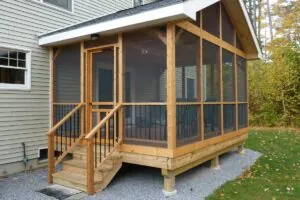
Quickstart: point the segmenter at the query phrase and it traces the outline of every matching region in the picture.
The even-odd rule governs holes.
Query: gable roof
[[[39,45],[51,46],[60,45],[82,40],[89,39],[91,34],[97,33],[103,35],[116,33],[122,31],[124,31],[151,26],[175,20],[190,18],[196,21],[196,13],[201,10],[221,0],[161,0],[155,2],[140,6],[124,10],[104,16],[96,18],[47,33],[39,35]],[[256,36],[245,6],[242,0],[223,0],[225,6],[228,11],[229,15],[236,16],[232,13],[237,13],[242,14],[243,19],[239,16],[235,21],[242,26],[236,30],[243,32],[244,37],[240,37],[242,43],[247,42],[247,46],[250,45],[252,46],[245,50],[250,50],[246,53],[261,56],[261,50]]]

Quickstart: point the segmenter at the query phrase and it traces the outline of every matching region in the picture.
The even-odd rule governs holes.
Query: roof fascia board
[[[256,35],[251,21],[249,16],[245,5],[243,1],[244,0],[239,0],[240,5],[242,9],[246,20],[251,34],[252,36],[252,38],[255,44],[258,54],[258,58],[263,59],[262,52],[260,47],[259,42]]]
[[[68,40],[73,40],[96,33],[106,33],[106,34],[124,30],[132,28],[145,27],[143,26],[153,25],[159,23],[166,22],[172,20],[181,19],[185,17],[183,3],[179,3],[170,6],[144,12],[133,15],[120,18],[100,23],[72,30],[51,35],[45,37],[41,36],[39,40],[39,45],[51,45]]]

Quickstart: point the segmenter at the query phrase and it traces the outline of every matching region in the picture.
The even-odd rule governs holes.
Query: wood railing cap
[[[102,125],[106,123],[106,121],[110,119],[110,117],[122,107],[122,104],[117,105],[114,109],[111,110],[109,114],[107,114],[93,129],[85,136],[85,140],[86,139],[88,140],[93,138],[96,133],[97,131],[98,133],[98,129],[100,129]]]
[[[62,119],[49,130],[47,134],[49,136],[53,135],[56,130],[67,120],[71,117],[72,117],[75,112],[81,108],[84,104],[85,103],[80,103]]]

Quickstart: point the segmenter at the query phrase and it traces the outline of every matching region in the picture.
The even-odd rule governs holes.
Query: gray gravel
[[[195,199],[199,200],[203,199],[212,193],[216,189],[226,182],[230,180],[234,179],[240,175],[252,165],[261,155],[260,153],[246,149],[244,155],[240,155],[235,152],[230,152],[220,158],[221,169],[217,170],[210,169],[208,162],[204,164],[176,177],[176,183],[177,195],[167,198],[171,200],[184,199]],[[147,199],[151,200],[166,199],[163,195],[162,191],[163,185],[163,179],[161,175],[161,171],[157,169],[132,165],[123,165],[122,169],[113,180],[106,190],[93,196],[86,197],[82,194],[73,198],[74,199],[78,199],[91,200],[95,199],[122,200],[138,200]],[[3,200],[41,200],[50,200],[55,199],[36,192],[48,185],[47,182],[47,171],[44,169],[39,169],[34,171],[17,174],[0,180],[0,199]]]

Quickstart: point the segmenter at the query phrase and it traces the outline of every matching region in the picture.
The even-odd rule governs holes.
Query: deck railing
[[[138,104],[124,105],[124,117],[125,121],[124,138],[124,143],[130,144],[134,144],[151,146],[166,147],[167,145],[167,122],[166,105],[157,105],[149,103],[142,104]]]
[[[84,133],[81,133],[81,119],[82,109],[84,109],[84,104],[80,103],[74,107],[74,104],[71,105],[67,104],[54,105],[54,118],[57,119],[55,124],[48,132],[48,179],[51,184],[52,182],[52,174],[56,171],[56,167],[71,150],[79,143],[82,138],[83,140]]]
[[[121,142],[121,138],[119,136],[119,127],[118,123],[119,109],[123,106],[119,105],[106,114],[106,116],[84,137],[87,141],[87,187],[88,193],[94,193],[94,169],[98,168],[113,152],[117,149]]]

